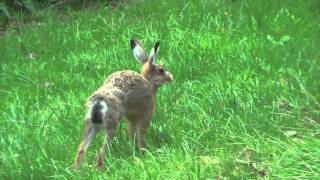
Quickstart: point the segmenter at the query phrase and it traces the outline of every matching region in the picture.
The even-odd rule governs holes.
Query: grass
[[[320,65],[320,10],[318,1],[287,0],[270,2],[238,0],[206,0],[185,2],[179,1],[137,1],[116,9],[104,8],[78,11],[68,11],[63,19],[53,11],[48,11],[36,22],[25,25],[21,29],[8,31],[0,40],[0,60],[1,64],[0,77],[0,179],[208,179],[222,178],[231,179],[316,179],[320,176],[320,123],[320,87],[319,83]],[[135,151],[127,136],[127,124],[122,122],[107,158],[107,172],[98,173],[94,167],[95,155],[103,142],[102,133],[96,138],[89,150],[85,165],[81,171],[73,172],[70,168],[73,162],[77,148],[81,140],[86,98],[100,86],[108,75],[115,71],[127,69],[140,70],[139,64],[134,60],[129,47],[129,39],[133,37],[139,39],[149,48],[158,39],[161,44],[159,59],[174,75],[174,83],[159,89],[156,114],[147,136],[148,153],[141,155]]]

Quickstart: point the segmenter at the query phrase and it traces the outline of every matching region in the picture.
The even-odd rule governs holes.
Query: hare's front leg
[[[133,142],[135,143],[136,141],[136,122],[132,119],[134,118],[129,119],[128,117],[128,129],[129,139]]]
[[[135,146],[138,150],[142,150],[145,146],[145,140],[144,140],[146,132],[150,125],[150,119],[146,117],[143,118],[135,116],[129,116],[127,117],[128,121],[128,132],[130,140],[134,142]]]
[[[89,146],[94,138],[98,132],[99,131],[99,127],[94,126],[88,119],[86,125],[83,139],[79,147],[75,160],[74,165],[73,164],[74,169],[76,169],[80,168],[82,164],[85,157],[85,155]]]
[[[136,124],[136,147],[140,150],[138,151],[142,151],[145,146],[145,135],[147,131],[147,130],[150,126],[151,122],[151,119],[147,118],[149,119],[145,119],[141,121]]]

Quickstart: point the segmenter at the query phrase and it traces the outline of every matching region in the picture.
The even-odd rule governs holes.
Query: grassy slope
[[[148,2],[140,2],[118,10],[103,9],[68,13],[69,19],[67,23],[61,22],[48,13],[47,19],[43,22],[29,26],[18,33],[13,30],[0,40],[1,69],[0,74],[0,177],[36,178],[92,178],[111,177],[119,179],[144,179],[151,176],[157,179],[186,178],[195,179],[222,177],[234,178],[238,177],[251,178],[263,177],[312,178],[319,176],[320,163],[319,116],[319,59],[320,10],[317,1],[275,1],[271,3],[252,1],[207,1],[185,3],[166,1],[160,3]],[[74,173],[70,169],[82,132],[86,98],[102,83],[107,75],[117,70],[130,69],[139,70],[139,64],[132,58],[128,42],[131,37],[135,37],[143,41],[146,47],[150,47],[158,39],[161,43],[160,59],[174,75],[174,83],[161,89],[158,95],[157,112],[147,138],[150,152],[143,156],[136,153],[127,137],[126,124],[122,123],[107,159],[109,170],[100,175],[94,168],[94,157],[102,142],[102,133],[98,137],[89,150],[85,166],[81,172]]]

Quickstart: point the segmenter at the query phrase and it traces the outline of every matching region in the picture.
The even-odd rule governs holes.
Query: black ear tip
[[[133,39],[131,39],[130,42],[131,49],[135,49],[134,48],[136,45],[136,41]]]
[[[155,50],[157,50],[160,44],[160,42],[156,42],[155,46]]]

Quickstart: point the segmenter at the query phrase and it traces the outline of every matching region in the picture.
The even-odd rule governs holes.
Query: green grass
[[[62,21],[53,11],[46,12],[38,22],[26,24],[20,31],[13,29],[0,39],[0,60],[1,64],[0,77],[0,179],[103,179],[213,179],[217,178],[238,179],[280,179],[317,179],[320,175],[320,87],[319,83],[320,65],[320,15],[319,2],[315,0],[306,1],[298,0],[268,1],[223,0],[213,1],[209,0],[188,2],[166,0],[159,3],[148,1],[139,1],[117,9],[101,8],[77,12],[67,11],[67,20]],[[140,66],[133,58],[129,46],[129,40],[133,37],[140,39],[148,47],[152,46],[157,39],[161,42],[159,58],[174,75],[174,82],[158,91],[157,110],[147,137],[148,153],[141,155],[135,151],[127,136],[127,126],[124,120],[119,128],[110,153],[107,156],[107,169],[105,173],[98,173],[95,168],[95,155],[102,144],[102,133],[97,137],[90,148],[83,169],[76,173],[70,169],[82,136],[83,122],[86,98],[102,84],[105,78],[114,71],[129,69],[140,71]]]

